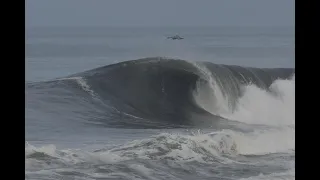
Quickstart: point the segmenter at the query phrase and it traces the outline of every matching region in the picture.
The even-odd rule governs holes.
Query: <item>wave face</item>
[[[293,75],[295,70],[291,68],[277,68],[269,69],[245,67],[230,65],[221,65],[208,62],[195,63],[183,60],[171,59],[156,57],[123,62],[94,69],[51,81],[27,84],[27,88],[36,89],[42,91],[54,88],[60,90],[65,98],[73,98],[73,103],[82,104],[77,100],[79,93],[82,98],[87,98],[86,103],[87,101],[97,112],[99,108],[101,114],[100,118],[103,123],[109,125],[120,125],[113,121],[116,115],[118,123],[126,124],[130,124],[130,127],[141,127],[149,124],[153,124],[159,128],[161,124],[180,125],[208,125],[208,123],[219,122],[228,116],[225,115],[234,111],[239,98],[243,96],[243,87],[246,85],[254,85],[261,89],[269,91],[272,83],[278,79],[288,79]],[[111,123],[108,119],[113,119]]]

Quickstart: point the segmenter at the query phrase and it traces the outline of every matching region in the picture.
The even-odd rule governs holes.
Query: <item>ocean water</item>
[[[294,29],[281,27],[264,28],[242,27],[164,27],[155,28],[59,27],[26,28],[26,79],[25,88],[26,102],[25,171],[26,179],[295,179],[295,104]],[[169,40],[166,36],[181,35],[184,40]]]

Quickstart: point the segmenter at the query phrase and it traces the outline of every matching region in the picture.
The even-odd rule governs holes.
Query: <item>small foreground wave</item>
[[[78,149],[73,149],[59,150],[53,145],[39,147],[35,147],[27,143],[25,148],[26,168],[26,175],[30,174],[42,176],[43,172],[50,173],[54,177],[78,177],[92,179],[99,177],[107,177],[130,179],[129,177],[132,176],[138,179],[164,179],[164,177],[174,179],[182,179],[181,172],[184,177],[188,177],[190,173],[194,173],[194,178],[209,178],[218,175],[214,173],[228,173],[224,170],[228,169],[235,172],[244,170],[249,171],[245,174],[239,174],[239,177],[247,178],[251,176],[259,176],[259,174],[269,175],[273,173],[281,173],[289,170],[293,168],[294,160],[294,137],[289,142],[285,142],[294,134],[294,129],[274,129],[272,130],[261,130],[250,133],[243,133],[229,130],[225,130],[209,133],[193,132],[189,134],[184,134],[162,133],[146,139],[137,140],[110,148],[91,151],[86,151]],[[175,171],[167,173],[168,168],[174,168]],[[273,137],[284,137],[282,139]],[[273,142],[268,144],[264,142]]]

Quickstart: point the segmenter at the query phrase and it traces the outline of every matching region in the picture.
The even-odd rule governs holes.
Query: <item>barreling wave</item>
[[[166,122],[171,124],[188,125],[194,125],[214,119],[221,119],[220,115],[228,111],[233,111],[238,99],[243,93],[242,86],[253,84],[262,89],[269,90],[270,85],[277,79],[288,79],[293,75],[295,70],[292,68],[258,68],[244,67],[232,65],[221,65],[208,62],[194,63],[183,60],[171,59],[155,57],[129,61],[113,64],[72,75],[68,77],[47,82],[28,84],[28,88],[35,88],[39,89],[57,87],[69,88],[72,91],[79,91],[79,86],[85,92],[95,99],[99,99],[100,103],[107,104],[113,111],[118,113],[122,117],[130,117],[136,120],[150,120],[153,122]],[[65,83],[73,79],[74,83]]]

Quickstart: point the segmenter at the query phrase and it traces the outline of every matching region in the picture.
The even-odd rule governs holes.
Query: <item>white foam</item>
[[[237,150],[238,154],[247,155],[262,155],[274,153],[283,153],[290,152],[294,151],[295,147],[295,139],[294,132],[295,134],[295,129],[291,127],[286,127],[277,129],[260,130],[256,130],[250,133],[245,133],[237,132],[229,130],[224,130],[225,133],[229,134],[237,145]]]
[[[206,162],[210,163],[211,159],[220,159],[222,161],[226,160],[220,156],[223,154],[233,155],[236,154],[236,150],[235,141],[226,134],[222,132],[215,135],[210,134],[188,135],[184,135],[163,133],[148,139],[136,140],[111,150],[112,153],[117,154],[122,157],[146,159],[173,159],[177,161],[187,162],[190,161]]]
[[[260,174],[257,176],[246,178],[242,178],[239,180],[294,180],[295,178],[295,170],[294,168],[285,172],[277,173],[267,174],[269,175]]]
[[[231,114],[225,114],[224,117],[241,122],[249,124],[259,124],[280,126],[287,125],[295,125],[295,82],[294,78],[287,80],[276,80],[270,87],[270,89],[273,93],[268,92],[264,90],[260,89],[254,85],[249,85],[243,88],[245,91],[243,96],[239,100],[235,111]]]
[[[49,155],[51,156],[55,156],[56,147],[53,145],[48,145],[37,148],[35,146],[31,145],[27,142],[25,144],[25,155],[26,157],[36,152],[44,153]]]
[[[249,133],[243,133],[230,130],[224,130],[216,132],[203,134],[199,131],[190,135],[182,134],[174,134],[164,133],[151,137],[147,139],[137,140],[119,146],[115,148],[97,151],[98,152],[87,152],[74,149],[72,150],[58,150],[52,145],[37,147],[27,144],[25,149],[26,159],[26,170],[37,169],[48,170],[53,169],[57,170],[61,165],[61,163],[70,167],[80,163],[105,164],[112,164],[137,159],[154,160],[169,159],[179,163],[190,162],[198,162],[210,164],[215,164],[218,162],[224,164],[234,163],[239,164],[248,164],[257,162],[245,162],[237,161],[238,155],[260,155],[272,153],[287,152],[294,149],[294,139],[292,135],[294,128],[287,127],[269,130],[259,130]],[[132,164],[128,166],[140,175],[149,179],[155,174],[154,170],[150,169],[143,165],[136,164]],[[41,152],[54,158],[49,164],[38,161],[29,156],[35,152]],[[280,174],[262,175],[255,177],[251,177],[251,179],[273,179],[289,178],[295,175]],[[118,177],[126,176],[129,174],[113,173],[104,174],[94,173],[91,177]],[[288,162],[280,160],[280,162],[259,162],[262,163],[281,163],[282,167],[294,168],[292,161]]]
[[[138,158],[143,159],[172,159],[176,161],[188,162],[189,161],[195,161],[205,163],[212,163],[216,160],[226,163],[231,162],[230,159],[224,157],[234,157],[238,155],[262,155],[274,153],[293,153],[295,148],[294,127],[284,127],[282,128],[274,129],[256,130],[250,133],[245,133],[228,130],[224,130],[212,133],[202,134],[203,133],[198,133],[191,135],[173,134],[163,133],[148,139],[136,140],[123,145],[106,152],[106,155],[115,154],[119,157],[126,159]]]
[[[25,148],[25,168],[26,170],[36,168],[43,168],[48,166],[46,164],[41,162],[37,160],[32,158],[27,158],[31,155],[38,152],[41,153],[46,154],[50,156],[55,156],[55,151],[56,149],[54,145],[49,145],[38,148],[35,148],[37,147],[31,145],[27,142],[26,141]]]
[[[96,152],[91,152],[83,151],[75,149],[68,149],[60,150],[56,149],[56,146],[52,145],[48,145],[37,147],[33,146],[26,142],[25,153],[25,164],[26,170],[30,169],[39,168],[41,167],[42,169],[51,167],[55,167],[60,164],[73,165],[85,162],[90,163],[114,163],[122,161],[130,159],[126,157],[121,157],[118,155],[108,151]],[[54,160],[55,163],[50,163],[50,165],[43,161],[30,156],[35,153],[41,153],[47,156],[49,161]]]
[[[75,164],[86,161],[79,155],[81,155],[79,150],[75,150],[77,149],[69,150],[70,149],[64,150],[57,150],[55,145],[52,145],[52,144],[39,147],[36,147],[26,142],[25,153],[25,166],[26,170],[31,169],[37,168],[41,167],[43,169],[45,168],[59,166],[58,163],[73,165],[71,164]],[[55,160],[58,164],[53,163],[49,164],[43,161],[44,160],[39,160],[30,156],[36,153],[40,153],[46,156],[50,159]]]
[[[126,157],[122,157],[117,154],[109,152],[110,151],[102,151],[104,152],[87,153],[86,157],[87,161],[92,162],[96,162],[111,163],[115,163],[121,161],[128,160],[130,159]]]

